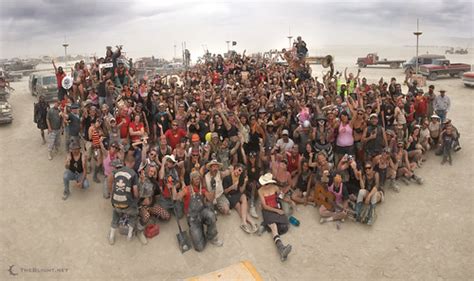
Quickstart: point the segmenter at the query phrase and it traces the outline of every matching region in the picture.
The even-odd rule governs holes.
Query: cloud
[[[423,36],[424,40],[441,41],[443,37],[472,37],[473,21],[473,4],[469,1],[405,1],[357,0],[331,1],[327,0],[313,1],[287,1],[229,0],[220,2],[214,1],[175,1],[119,0],[87,1],[74,0],[62,1],[56,0],[14,1],[0,2],[0,56],[27,55],[61,51],[60,43],[67,36],[71,44],[71,51],[93,52],[102,51],[105,45],[124,44],[131,53],[143,55],[151,53],[160,56],[168,57],[173,53],[173,43],[187,41],[189,47],[202,52],[202,43],[219,51],[225,51],[225,40],[235,40],[239,42],[237,47],[255,51],[287,45],[287,36],[290,26],[292,35],[301,35],[309,42],[320,44],[338,44],[383,43],[389,44],[411,40],[417,17],[420,18],[420,28],[425,32]]]

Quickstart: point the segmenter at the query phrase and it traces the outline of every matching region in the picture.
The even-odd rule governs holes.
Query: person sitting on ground
[[[298,176],[295,188],[293,193],[290,198],[295,202],[299,204],[307,204],[314,201],[314,191],[312,188],[314,185],[313,174],[308,164],[308,160],[303,160],[301,166],[301,171]]]
[[[138,184],[139,200],[138,204],[139,212],[139,217],[140,219],[137,225],[137,230],[143,231],[146,226],[149,223],[151,215],[166,221],[170,219],[170,215],[168,211],[163,208],[158,204],[154,204],[154,192],[158,187],[158,183],[156,179],[158,174],[158,169],[156,165],[151,161],[148,165],[146,162],[139,168],[139,177]],[[147,242],[146,237],[139,236],[140,241],[144,244],[148,243]]]
[[[321,217],[320,222],[321,224],[327,222],[339,220],[344,220],[347,216],[348,205],[349,199],[349,194],[346,186],[342,181],[342,176],[337,172],[335,176],[334,176],[332,184],[327,187],[327,191],[331,192],[335,196],[335,200],[332,208],[328,209],[325,205],[321,205],[319,209],[319,213]]]
[[[405,143],[403,141],[399,141],[397,145],[397,150],[394,155],[395,159],[395,165],[397,172],[397,178],[401,179],[406,185],[409,185],[409,180],[415,180],[418,184],[422,184],[423,180],[414,173],[415,167],[416,169],[417,164],[409,161],[408,154],[404,147],[405,147]]]
[[[356,220],[360,222],[367,223],[368,225],[372,225],[375,219],[375,208],[377,203],[383,202],[384,198],[384,192],[379,183],[380,178],[378,173],[374,170],[370,162],[365,164],[364,168],[364,172],[360,179],[360,186],[361,188],[357,197],[356,206],[355,208]],[[363,204],[370,205],[368,213],[366,217],[362,217],[362,208]]]
[[[250,234],[256,232],[257,228],[256,224],[252,221],[248,215],[248,210],[249,208],[247,198],[245,194],[245,190],[248,182],[248,178],[246,176],[244,172],[244,168],[241,164],[237,164],[234,168],[232,172],[229,176],[224,177],[222,181],[224,192],[226,196],[230,203],[230,208],[235,209],[238,213],[241,219],[241,229],[245,232]]]
[[[285,261],[293,247],[289,244],[285,246],[279,236],[287,232],[289,227],[289,222],[287,217],[284,213],[278,200],[280,189],[276,184],[276,182],[273,178],[271,173],[267,173],[259,178],[259,182],[261,187],[258,192],[262,208],[263,221],[259,231],[260,236],[268,228],[270,228],[274,242],[279,252],[281,261]]]
[[[230,214],[230,203],[224,193],[223,180],[228,175],[232,172],[232,168],[222,171],[220,171],[222,164],[217,161],[218,160],[212,159],[206,166],[208,172],[205,174],[204,181],[206,188],[211,194],[211,202],[216,206],[220,213],[226,215]]]
[[[182,186],[182,182],[179,176],[177,165],[178,164],[174,156],[175,155],[167,155],[163,158],[161,167],[159,173],[159,178],[161,182],[160,189],[161,194],[158,200],[158,204],[166,210],[171,213],[175,214],[179,219],[183,217],[184,213],[184,206],[182,201],[177,200],[177,194]]]
[[[209,193],[202,182],[200,173],[197,171],[193,171],[190,175],[191,183],[180,191],[178,194],[178,198],[184,202],[184,209],[189,227],[190,237],[196,251],[203,251],[206,244],[206,240],[212,244],[219,247],[223,246],[223,241],[218,237],[217,224],[217,219],[213,209],[207,203],[212,201],[212,194]],[[206,231],[204,234],[204,226],[206,226]]]
[[[375,166],[374,165],[374,170],[379,174],[380,178],[380,184],[383,188],[385,185],[387,181],[390,188],[393,188],[395,192],[399,192],[400,188],[395,181],[397,172],[396,165],[393,160],[389,148],[384,148],[381,156]]]
[[[73,142],[70,146],[71,152],[68,153],[66,158],[65,165],[66,170],[63,176],[64,190],[62,199],[65,200],[69,197],[70,193],[69,185],[69,181],[74,180],[76,181],[76,187],[80,188],[85,190],[89,188],[89,182],[87,179],[87,172],[86,174],[87,165],[86,156],[82,154],[79,143]]]

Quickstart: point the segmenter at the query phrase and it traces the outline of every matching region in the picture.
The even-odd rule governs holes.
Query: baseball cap
[[[289,135],[289,131],[286,129],[285,128],[282,132],[282,135]]]

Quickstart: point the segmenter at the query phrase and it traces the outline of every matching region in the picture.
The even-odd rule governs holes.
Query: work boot
[[[400,193],[400,188],[397,183],[396,183],[394,179],[389,179],[389,186],[391,189],[392,187],[394,191],[398,193],[399,191]]]
[[[69,192],[64,192],[63,195],[62,199],[64,200],[68,200],[67,199],[69,196]]]
[[[97,183],[100,183],[100,181],[98,177],[99,167],[95,167],[94,170],[93,177],[93,181]]]
[[[285,246],[279,238],[276,242],[276,244],[278,251],[280,255],[280,259],[282,262],[286,260],[288,256],[292,249],[292,246],[289,244]]]
[[[48,154],[48,160],[52,160],[53,159],[52,152],[53,151],[49,151]]]
[[[261,236],[266,230],[265,226],[262,224],[261,224],[258,229],[256,233],[258,236]]]
[[[375,211],[375,206],[377,205],[373,204],[370,204],[369,210],[368,213],[367,225],[371,225],[373,224],[375,219],[374,217]]]
[[[145,236],[143,231],[139,231],[136,235],[141,243],[144,245],[146,245],[148,242],[146,237]]]
[[[356,221],[360,221],[360,218],[362,206],[363,202],[357,202],[355,208],[355,213]]]
[[[421,177],[417,176],[414,174],[413,174],[412,178],[415,180],[417,184],[421,185],[423,183],[423,179]]]
[[[108,241],[109,239],[109,244],[112,245],[114,245],[115,241],[115,236],[116,228],[111,228],[110,231]]]
[[[209,240],[210,243],[218,247],[224,246],[223,245],[223,241],[219,239],[220,238],[216,235],[213,239]]]
[[[258,219],[259,217],[257,213],[254,205],[251,205],[250,207],[250,211],[249,211],[251,216],[254,218]]]

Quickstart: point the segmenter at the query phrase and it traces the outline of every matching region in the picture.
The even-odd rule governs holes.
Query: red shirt
[[[133,132],[140,132],[144,127],[143,123],[141,122],[140,121],[137,125],[135,122],[131,122],[129,126],[129,128],[131,128]],[[137,135],[133,135],[135,136],[130,136],[131,140],[132,143],[141,141],[140,140],[141,136]]]
[[[186,131],[181,128],[177,128],[173,133],[173,129],[168,129],[165,133],[168,143],[171,147],[173,149],[180,143],[181,139],[185,137],[186,135]]]
[[[63,72],[62,74],[58,72],[56,72],[57,86],[59,91],[60,88],[62,88],[62,80],[66,75],[67,74]]]
[[[129,130],[129,126],[131,122],[130,117],[128,116],[124,117],[122,116],[118,116],[116,119],[117,124],[120,124],[124,119],[124,122],[120,128],[120,138],[124,139],[128,137]]]
[[[188,213],[189,205],[191,197],[191,193],[190,190],[191,186],[186,186],[184,190],[185,192],[185,194],[183,198],[184,208],[184,210],[186,214]],[[203,199],[207,191],[206,189],[203,185],[202,188],[201,192]],[[199,187],[194,186],[193,189],[195,193],[199,193]]]
[[[287,167],[287,171],[291,173],[296,170],[298,169],[298,165],[300,160],[300,155],[298,154],[295,156],[294,157],[292,153],[287,153],[287,160],[288,162]]]
[[[417,97],[415,103],[415,108],[417,115],[424,116],[428,115],[427,114],[428,106],[428,101],[426,97],[422,96],[421,97]]]

